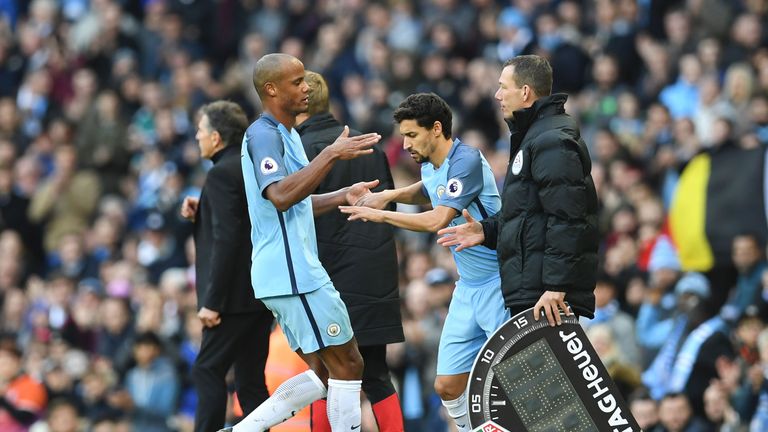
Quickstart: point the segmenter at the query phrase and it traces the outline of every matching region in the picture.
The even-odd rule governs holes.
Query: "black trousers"
[[[230,367],[234,365],[236,391],[242,408],[246,415],[269,397],[265,381],[264,370],[269,348],[269,339],[273,318],[271,312],[266,309],[262,312],[228,315],[223,315],[219,325],[212,328],[204,328],[201,348],[192,370],[192,378],[198,395],[194,432],[216,432],[224,426],[228,393],[225,377]]]
[[[390,376],[390,371],[386,361],[386,345],[373,345],[371,346],[359,346],[359,350],[364,361],[364,368],[362,380],[362,391],[365,393],[372,405],[390,396],[396,392]]]

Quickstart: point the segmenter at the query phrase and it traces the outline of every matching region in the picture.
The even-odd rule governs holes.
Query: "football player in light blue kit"
[[[436,232],[447,226],[454,226],[465,222],[461,209],[467,209],[472,216],[484,218],[496,214],[501,204],[493,173],[480,151],[451,137],[452,115],[448,104],[437,95],[421,93],[409,96],[394,113],[394,117],[404,138],[403,146],[421,166],[421,181],[406,187],[366,195],[356,206],[342,206],[341,211],[350,215],[349,219],[388,223],[408,230]],[[459,275],[440,339],[435,389],[460,431],[469,431],[465,393],[468,377],[477,354],[484,343],[509,317],[501,292],[496,252],[485,247],[479,246],[453,253]],[[381,210],[390,202],[421,204],[432,203],[432,210],[416,214],[404,213]]]
[[[348,127],[333,144],[325,148],[311,163],[307,160],[300,137],[294,128],[296,115],[307,111],[309,87],[304,80],[305,70],[300,60],[285,54],[269,54],[258,60],[254,72],[254,84],[264,107],[264,114],[246,130],[241,149],[241,162],[252,229],[250,235],[253,244],[251,278],[255,295],[273,312],[291,347],[313,368],[286,381],[263,403],[238,424],[222,431],[247,432],[262,432],[288,418],[317,399],[328,396],[328,416],[333,431],[353,431],[360,428],[360,391],[363,366],[345,306],[318,258],[313,216],[336,209],[340,204],[359,201],[378,181],[359,183],[335,192],[310,196],[337,160],[351,159],[372,152],[371,148],[381,137],[373,133],[348,138]]]

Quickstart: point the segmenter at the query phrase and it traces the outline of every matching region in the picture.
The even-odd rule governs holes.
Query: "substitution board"
[[[627,405],[585,334],[576,317],[561,312],[562,325],[551,327],[543,314],[538,322],[533,319],[533,309],[529,309],[511,318],[496,331],[479,352],[470,375],[468,387],[468,413],[473,431],[495,432],[640,432],[640,428],[630,412]]]

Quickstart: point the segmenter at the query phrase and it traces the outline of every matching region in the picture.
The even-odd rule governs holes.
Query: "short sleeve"
[[[439,199],[437,205],[447,206],[455,209],[460,212],[471,204],[480,194],[483,188],[483,179],[482,162],[478,151],[464,151],[457,154],[450,160],[450,164],[447,175],[447,181],[445,187],[445,191]]]
[[[280,181],[288,175],[284,160],[284,147],[278,130],[269,130],[265,128],[261,128],[254,131],[250,129],[246,132],[245,138],[249,155],[253,163],[254,173],[260,192],[263,197],[265,189],[271,184]]]

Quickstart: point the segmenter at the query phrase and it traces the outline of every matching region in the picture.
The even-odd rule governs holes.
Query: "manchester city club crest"
[[[436,190],[436,194],[438,198],[442,198],[442,197],[445,192],[445,186],[441,185],[439,186],[438,186]]]
[[[341,328],[340,330],[340,325],[336,323],[331,323],[327,328],[327,334],[332,337],[338,336],[340,334]]]

